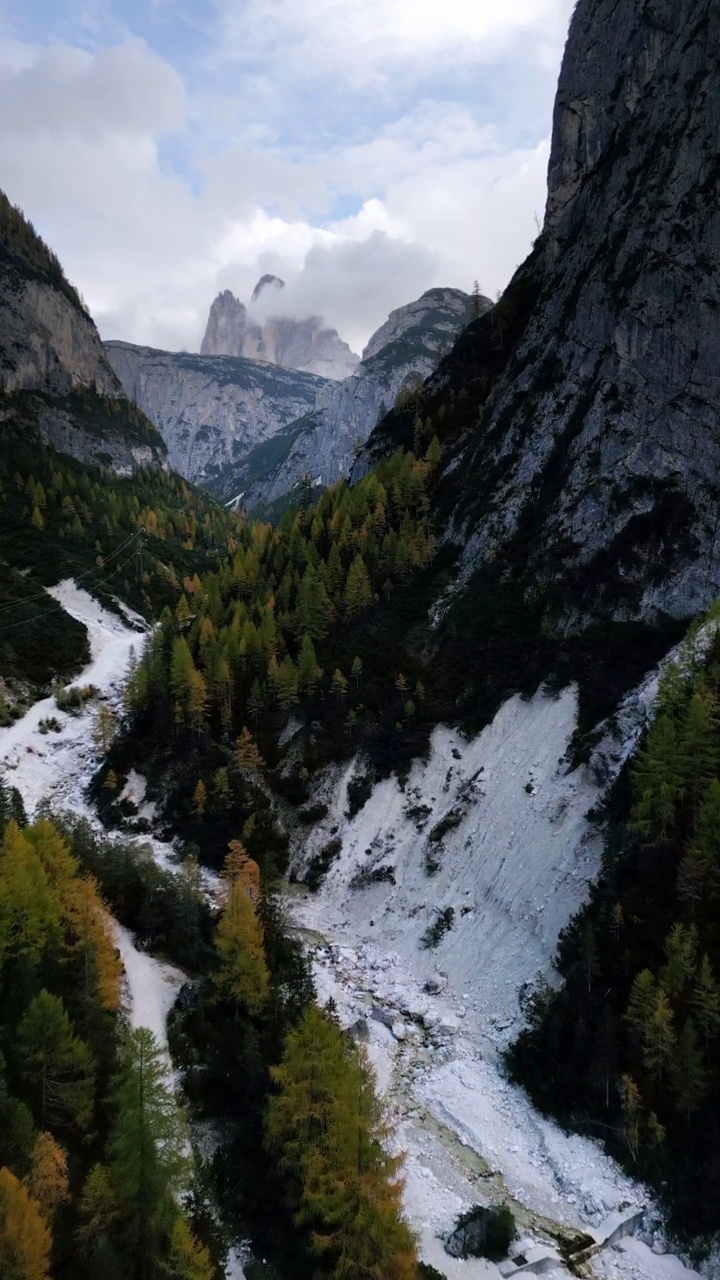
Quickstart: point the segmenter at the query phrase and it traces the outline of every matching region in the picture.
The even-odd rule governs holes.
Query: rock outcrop
[[[32,423],[46,442],[86,463],[99,463],[125,475],[140,466],[164,464],[165,446],[151,423],[127,403],[123,389],[109,363],[95,325],[74,289],[68,284],[57,261],[23,217],[0,192],[0,423],[20,414],[24,422]]]
[[[358,363],[358,358],[340,338],[336,330],[325,327],[318,316],[299,320],[281,316],[270,317],[262,321],[254,319],[231,291],[226,289],[216,297],[211,307],[205,333],[201,346],[201,355],[225,355],[260,360],[330,379],[343,379],[351,373]],[[252,294],[253,303],[268,289],[281,290],[285,283],[278,277],[266,275],[259,280]]]
[[[720,9],[713,0],[580,0],[573,16],[556,101],[545,221],[539,244],[493,312],[471,330],[426,389],[431,402],[448,402],[487,369],[488,401],[448,469],[447,484],[456,486],[450,536],[464,543],[464,577],[500,561],[534,607],[544,610],[544,631],[569,633],[601,620],[657,622],[664,615],[682,619],[698,613],[720,594],[720,152]],[[507,365],[498,379],[491,376],[492,361]]]
[[[238,464],[258,443],[271,441],[281,428],[312,410],[326,383],[322,378],[262,362],[228,356],[215,357],[184,353],[171,353],[112,340],[106,344],[107,357],[129,398],[154,420],[167,446],[171,465],[187,478],[204,485],[228,499],[237,496],[231,481]]]
[[[291,424],[275,438],[271,456],[263,447],[253,452],[224,487],[244,492],[242,503],[249,507],[261,506],[283,497],[308,474],[319,484],[328,484],[349,473],[354,459],[378,421],[403,390],[423,381],[436,367],[441,356],[448,351],[473,314],[473,298],[459,290],[438,288],[427,291],[417,300],[394,311],[367,343],[361,363],[353,375],[338,384],[329,384],[321,391],[315,410],[302,421]],[[482,312],[491,306],[489,299],[481,298],[478,305]]]

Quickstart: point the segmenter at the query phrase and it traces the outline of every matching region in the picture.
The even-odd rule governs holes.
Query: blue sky
[[[271,269],[288,280],[283,309],[323,314],[358,350],[393,307],[440,283],[497,293],[527,250],[542,212],[553,96],[573,0],[218,0],[0,0],[0,162],[3,185],[49,240],[91,307],[104,335],[171,348],[197,348],[210,302],[219,288],[230,287],[246,300],[260,273]]]

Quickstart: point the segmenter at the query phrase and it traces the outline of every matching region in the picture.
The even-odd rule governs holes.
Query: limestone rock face
[[[17,212],[10,215],[2,192],[5,232],[0,238],[0,424],[19,418],[34,427],[45,442],[83,462],[101,464],[120,474],[130,474],[140,466],[165,465],[165,445],[151,423],[128,405],[121,385],[109,363],[95,325],[54,259]],[[21,225],[26,228],[22,236],[15,233]]]
[[[341,379],[349,375],[358,363],[358,358],[340,338],[336,330],[323,326],[321,318],[311,317],[301,320],[279,316],[269,317],[261,322],[252,318],[244,305],[228,290],[224,290],[213,301],[201,347],[201,355],[227,355],[267,361],[274,364],[332,379]],[[252,294],[253,303],[267,290],[280,291],[285,283],[278,277],[266,275],[259,280]]]
[[[521,293],[534,296],[507,367],[496,382],[470,440],[452,464],[459,488],[450,534],[465,542],[465,577],[487,564],[503,562],[530,602],[545,609],[548,629],[567,633],[604,618],[654,622],[664,614],[680,619],[694,614],[720,595],[720,165],[720,7],[712,0],[579,0],[571,24],[555,108],[546,215],[540,242],[482,332],[448,361],[427,390],[441,398],[464,386],[494,337],[496,348],[518,319],[513,309]]]
[[[244,358],[166,352],[112,340],[105,345],[108,358],[127,395],[155,422],[167,446],[171,466],[192,481],[204,484],[229,499],[238,492],[230,492],[221,479],[256,445],[270,441],[283,426],[309,412],[326,385],[323,378]]]
[[[473,300],[461,290],[438,288],[427,291],[417,300],[392,312],[389,318],[372,337],[364,350],[362,362],[352,376],[339,383],[328,383],[320,392],[315,410],[301,422],[293,423],[276,437],[273,457],[265,457],[261,451],[250,455],[228,486],[238,492],[244,489],[243,504],[249,508],[273,502],[288,493],[308,474],[319,484],[328,484],[350,473],[354,459],[377,423],[403,389],[428,377],[472,316]],[[482,297],[479,309],[486,310],[492,303]]]
[[[247,309],[244,304],[237,299],[230,290],[226,289],[217,296],[212,304],[200,350],[201,355],[221,355],[242,356],[249,326]]]

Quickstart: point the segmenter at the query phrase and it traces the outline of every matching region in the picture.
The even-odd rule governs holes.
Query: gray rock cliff
[[[108,359],[126,394],[155,422],[167,445],[171,465],[187,478],[226,495],[222,479],[257,444],[270,440],[282,427],[311,410],[326,384],[322,378],[250,359],[166,352],[112,340],[105,345]]]
[[[201,355],[227,355],[267,361],[274,364],[331,379],[341,379],[349,375],[357,365],[359,359],[340,338],[336,330],[325,327],[319,317],[300,319],[273,315],[261,322],[252,318],[243,304],[227,288],[213,300],[201,346]],[[252,302],[269,289],[281,290],[285,283],[278,277],[266,275],[259,280],[252,294]]]
[[[450,536],[464,543],[463,578],[495,562],[522,587],[526,601],[545,610],[545,630],[570,632],[604,619],[655,622],[664,616],[688,618],[720,594],[720,6],[712,0],[579,0],[571,24],[555,107],[545,223],[536,249],[489,318],[473,328],[428,386],[428,397],[448,401],[494,360],[507,331],[516,332],[508,362],[447,469],[446,484],[457,486]]]
[[[301,422],[292,424],[277,436],[271,457],[263,448],[250,455],[226,486],[243,493],[243,505],[254,507],[271,503],[289,492],[307,474],[320,484],[327,484],[349,474],[355,456],[380,418],[404,388],[424,380],[436,367],[440,356],[449,349],[472,315],[473,300],[460,290],[437,288],[429,290],[415,301],[394,311],[367,343],[361,363],[353,375],[340,383],[328,384],[320,393],[315,411]],[[480,299],[483,311],[491,306],[489,299]]]
[[[56,259],[17,210],[0,194],[0,421],[10,421],[19,414],[24,422],[32,422],[44,441],[84,462],[99,463],[125,475],[140,466],[164,465],[165,447],[153,425],[127,403],[122,387],[109,363],[95,325],[74,289],[68,284]]]

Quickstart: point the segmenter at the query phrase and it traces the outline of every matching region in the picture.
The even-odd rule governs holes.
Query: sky
[[[394,307],[437,285],[480,289],[494,299],[527,253],[543,215],[553,100],[573,0],[0,0],[0,184],[50,244],[90,308],[103,336],[175,350],[198,350],[210,305],[218,291],[228,287],[247,303],[258,276],[269,271],[286,279],[282,310],[289,315],[322,315],[358,353]]]

